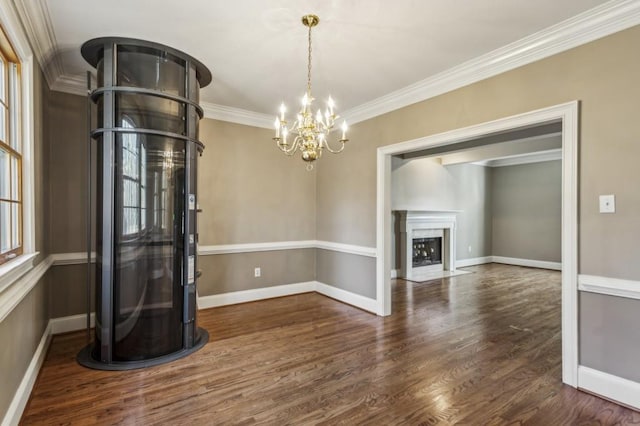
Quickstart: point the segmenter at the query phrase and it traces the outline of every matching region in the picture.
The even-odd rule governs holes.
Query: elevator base
[[[207,331],[198,327],[196,341],[193,347],[158,357],[145,360],[121,362],[104,363],[93,358],[92,355],[94,344],[91,344],[83,348],[78,354],[76,358],[77,362],[81,365],[91,369],[115,371],[139,369],[158,365],[170,362],[187,356],[195,352],[204,346],[209,341],[209,335]]]

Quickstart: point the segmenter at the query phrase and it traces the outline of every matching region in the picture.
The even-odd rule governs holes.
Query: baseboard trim
[[[296,283],[225,293],[198,297],[198,310],[262,300],[311,292],[315,292],[373,313],[377,312],[376,300],[315,281]],[[81,330],[86,327],[86,314],[80,314],[64,317],[55,318],[50,320],[50,334],[54,335],[64,333]],[[95,326],[95,314],[91,313],[91,327]]]
[[[559,262],[554,262],[544,261],[525,259],[506,257],[500,256],[492,256],[492,262],[517,266],[521,266],[537,268],[555,270],[562,270],[562,264]]]
[[[397,279],[400,274],[400,270],[398,269],[392,269],[390,275],[391,279]]]
[[[378,310],[378,304],[376,300],[332,286],[320,282],[316,282],[316,292],[323,295],[372,313],[377,314]]]
[[[578,366],[578,388],[636,409],[640,409],[640,383],[626,379],[584,366]]]
[[[2,426],[11,426],[18,425],[28,401],[42,365],[45,359],[51,340],[51,322],[49,322],[42,336],[29,365],[6,413],[2,421]]]
[[[627,280],[597,276],[587,275],[581,275],[578,276],[578,290],[587,292],[636,299],[640,299],[640,281]]]
[[[54,318],[50,320],[51,331],[52,335],[65,333],[80,330],[86,328],[86,314],[80,314],[64,317]],[[95,326],[95,313],[92,312],[90,319],[90,326],[93,327]]]
[[[238,291],[220,294],[205,296],[198,297],[198,309],[204,309],[235,304],[263,300],[271,298],[280,297],[315,291],[315,281],[306,282],[274,286],[248,290]]]
[[[485,256],[483,257],[472,258],[466,259],[457,259],[455,263],[456,263],[456,268],[460,268],[465,267],[478,265],[492,263],[493,261],[493,256]]]

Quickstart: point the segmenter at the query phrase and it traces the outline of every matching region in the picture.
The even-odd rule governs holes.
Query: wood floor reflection
[[[381,318],[314,293],[200,311],[200,325],[208,330],[212,340],[202,349],[188,358],[148,369],[124,372],[92,371],[79,366],[74,357],[85,343],[83,331],[55,337],[23,418],[23,424],[271,424],[418,425],[443,424],[528,424],[532,425],[613,424],[640,424],[640,414],[561,384],[560,272],[493,264],[466,268],[474,273],[416,284],[398,279],[393,285],[393,316]]]

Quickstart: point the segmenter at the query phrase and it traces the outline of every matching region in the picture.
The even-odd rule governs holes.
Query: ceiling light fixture
[[[330,96],[327,102],[327,107],[323,113],[319,108],[314,118],[312,107],[313,98],[311,90],[311,71],[312,65],[311,28],[319,24],[319,16],[310,14],[302,17],[302,22],[308,29],[308,57],[307,90],[302,99],[302,107],[292,125],[288,128],[285,116],[286,108],[283,102],[280,108],[280,114],[275,121],[275,135],[273,139],[285,154],[291,156],[299,149],[302,155],[302,159],[307,163],[307,170],[313,170],[313,162],[320,158],[324,149],[335,154],[342,152],[347,141],[346,134],[347,128],[346,121],[343,121],[341,137],[338,141],[340,147],[333,149],[329,144],[328,140],[336,120],[340,117],[334,113],[334,102]],[[289,134],[293,139],[291,143],[287,140]]]

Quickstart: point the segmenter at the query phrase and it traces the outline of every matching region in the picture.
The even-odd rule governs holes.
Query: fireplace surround
[[[455,252],[456,214],[460,211],[448,210],[395,210],[396,218],[399,222],[400,237],[399,242],[400,246],[401,268],[400,276],[410,281],[422,281],[444,277],[455,271]]]

